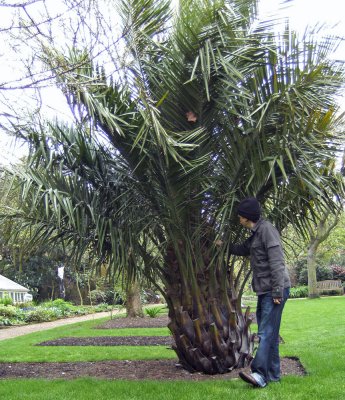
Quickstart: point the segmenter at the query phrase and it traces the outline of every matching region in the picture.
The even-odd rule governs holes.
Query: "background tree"
[[[51,160],[52,164],[48,172],[47,166],[38,166],[37,155],[27,160],[27,167],[19,163],[16,168],[17,178],[13,179],[13,188],[17,187],[18,178],[26,182],[21,195],[13,201],[8,200],[7,212],[2,220],[3,224],[10,222],[18,226],[8,234],[10,240],[20,244],[19,248],[24,248],[24,243],[20,238],[22,232],[28,232],[27,245],[34,252],[34,248],[46,248],[48,243],[55,248],[59,246],[65,250],[64,262],[68,279],[75,282],[81,301],[85,301],[85,296],[81,292],[81,285],[88,290],[87,301],[91,302],[90,292],[95,290],[96,278],[103,276],[113,287],[120,274],[112,268],[114,261],[110,249],[114,250],[113,245],[117,240],[116,236],[108,237],[99,245],[99,238],[94,232],[98,229],[103,230],[108,222],[109,213],[116,211],[120,222],[122,210],[117,199],[124,199],[127,190],[120,176],[113,176],[116,169],[120,170],[120,165],[116,165],[111,156],[105,157],[106,151],[98,148],[94,140],[84,141],[80,134],[80,130],[69,130],[69,138],[67,138],[68,127],[64,126],[62,135],[61,126],[55,131],[57,135],[55,143],[48,136],[44,152],[45,161]],[[140,286],[129,267],[122,281],[126,295],[121,297],[125,301],[128,317],[143,316]],[[64,153],[69,146],[68,157],[65,161],[65,167],[61,165],[62,160],[57,151],[61,144],[63,136],[66,140],[65,147],[60,149]],[[135,259],[123,251],[123,257],[133,263]],[[47,193],[44,201],[39,188],[47,188]],[[33,192],[32,187],[38,188],[38,193]],[[6,174],[6,180],[11,181],[10,175]],[[57,203],[53,198],[56,194],[59,199]],[[14,198],[16,190],[9,192]],[[53,124],[48,125],[53,132]],[[66,175],[66,167],[71,170]],[[74,170],[74,176],[69,173]],[[49,151],[49,144],[53,147]],[[53,192],[50,186],[54,186]],[[51,209],[46,208],[50,204]],[[137,203],[136,208],[141,207]],[[102,289],[96,285],[96,289]]]
[[[292,249],[298,253],[297,258],[295,256],[295,261],[299,259],[299,263],[302,268],[298,268],[298,277],[299,283],[308,284],[309,297],[320,297],[317,288],[317,280],[334,279],[330,260],[322,260],[324,251],[321,245],[327,240],[338,225],[340,221],[344,216],[342,199],[340,197],[339,212],[333,213],[327,209],[320,210],[317,220],[310,220],[306,226],[308,233],[305,239],[300,243],[296,243],[295,237],[296,233],[292,227],[289,228],[288,242]],[[332,249],[331,259],[340,252],[345,243],[341,236],[334,234],[332,242],[328,240],[326,247],[331,245]],[[343,166],[338,174],[338,178],[341,182],[343,174]],[[335,161],[329,163],[330,168],[333,170],[335,166]],[[304,257],[306,257],[306,271],[303,269],[304,263]],[[328,173],[329,168],[325,168],[321,173]],[[338,232],[342,230],[339,225]],[[304,276],[304,272],[307,272],[306,276]],[[336,172],[332,171],[332,175]]]
[[[340,217],[340,214],[332,215],[331,216],[329,212],[325,212],[321,217],[314,229],[310,229],[310,237],[308,245],[307,256],[308,283],[308,289],[309,297],[312,298],[319,297],[319,294],[317,290],[316,259],[317,252],[320,244],[326,240],[329,236],[332,231],[339,221]]]
[[[281,230],[291,222],[301,234],[306,232],[306,222],[317,217],[314,205],[335,212],[338,206],[333,197],[343,194],[342,182],[333,175],[320,173],[337,154],[343,135],[335,130],[342,120],[338,117],[335,96],[344,84],[343,66],[327,59],[338,40],[326,37],[320,44],[305,37],[300,41],[293,32],[274,33],[274,21],[256,22],[257,1],[182,1],[174,14],[168,1],[119,1],[116,10],[122,16],[121,34],[108,50],[109,58],[96,57],[100,35],[94,35],[92,45],[67,50],[55,47],[40,37],[41,53],[49,71],[54,71],[59,85],[67,97],[79,124],[71,129],[62,124],[39,121],[17,133],[30,142],[32,154],[28,170],[19,174],[23,180],[22,200],[27,216],[34,208],[43,210],[40,217],[35,214],[42,233],[52,230],[70,240],[78,254],[91,245],[99,258],[105,257],[114,268],[126,270],[133,276],[140,270],[150,279],[158,276],[169,308],[170,325],[181,364],[192,372],[221,373],[248,363],[251,358],[250,319],[248,310],[243,315],[240,300],[245,269],[235,272],[235,260],[229,254],[228,243],[245,238],[246,233],[237,224],[236,203],[246,196],[257,196],[267,217]],[[221,237],[225,245],[219,248],[214,243]]]

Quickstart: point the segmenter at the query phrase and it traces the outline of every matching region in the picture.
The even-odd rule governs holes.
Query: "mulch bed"
[[[42,346],[160,346],[158,345],[172,346],[173,342],[172,336],[122,336],[118,337],[112,336],[98,336],[96,337],[68,337],[60,338],[53,340],[42,342],[37,345]]]
[[[148,317],[140,318],[114,318],[102,324],[95,327],[95,329],[109,329],[132,328],[156,328],[167,327],[169,320],[168,316],[163,316],[159,317],[153,318]]]
[[[147,379],[152,380],[185,380],[192,381],[226,379],[238,378],[238,374],[242,369],[238,369],[222,375],[207,375],[200,373],[190,373],[179,366],[176,360],[140,360],[81,362],[60,362],[0,363],[0,379],[21,378],[71,379],[83,377],[93,377],[105,379],[114,379],[137,380]],[[110,337],[101,336],[97,337],[67,337],[41,343],[38,345],[51,346],[112,346],[125,345],[140,346],[147,345],[151,346],[160,345],[171,347],[172,341],[172,336],[142,336]],[[168,317],[146,318],[120,318],[112,319],[96,328],[105,329],[144,327],[167,327]],[[293,357],[286,357],[281,359],[282,375],[304,375],[305,371],[299,360]]]
[[[94,377],[104,379],[140,380],[144,379],[153,380],[166,380],[164,381],[177,380],[198,381],[205,380],[226,380],[238,378],[238,373],[244,370],[248,371],[248,369],[237,369],[229,373],[218,375],[207,375],[200,373],[191,373],[181,368],[176,366],[177,360],[141,360],[127,361],[78,362],[54,363],[50,362],[42,363],[0,363],[0,379],[19,378],[71,379],[83,377]],[[290,375],[305,375],[304,368],[296,358],[282,358],[281,363],[283,376]]]

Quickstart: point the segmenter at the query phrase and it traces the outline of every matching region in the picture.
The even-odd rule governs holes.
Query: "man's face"
[[[252,222],[246,218],[239,215],[239,218],[240,224],[246,228],[249,228],[250,229],[252,225]]]

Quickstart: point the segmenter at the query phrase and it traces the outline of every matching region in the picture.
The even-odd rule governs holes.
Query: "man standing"
[[[269,222],[261,218],[261,212],[260,205],[256,198],[246,198],[238,205],[238,213],[241,225],[251,230],[252,234],[243,244],[231,244],[230,249],[231,254],[242,256],[250,256],[250,261],[253,274],[252,286],[258,297],[256,314],[258,326],[259,345],[251,366],[251,373],[240,372],[240,377],[245,381],[256,387],[264,387],[270,382],[280,380],[279,333],[282,312],[286,301],[289,295],[289,290],[291,285],[289,277],[284,261],[284,256],[279,234],[276,228]]]

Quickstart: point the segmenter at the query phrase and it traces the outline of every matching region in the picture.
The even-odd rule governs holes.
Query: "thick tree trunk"
[[[249,307],[243,315],[241,305],[232,286],[226,276],[226,268],[223,261],[219,267],[213,269],[206,267],[197,273],[189,271],[187,279],[182,276],[178,267],[179,263],[172,249],[166,258],[167,264],[166,280],[167,284],[167,299],[170,321],[168,326],[172,333],[175,340],[174,350],[176,351],[180,364],[186,369],[192,372],[196,371],[211,374],[225,373],[235,368],[239,368],[248,365],[252,359],[253,339],[249,328],[252,321],[249,314]]]
[[[135,281],[128,286],[126,293],[126,309],[127,317],[142,317],[144,316],[143,312],[141,299],[140,296],[140,284],[136,281]]]
[[[317,285],[316,264],[316,250],[318,246],[318,242],[315,238],[312,242],[311,240],[308,250],[307,257],[308,283],[308,297],[311,298],[315,298],[319,297],[319,294],[317,290]]]

